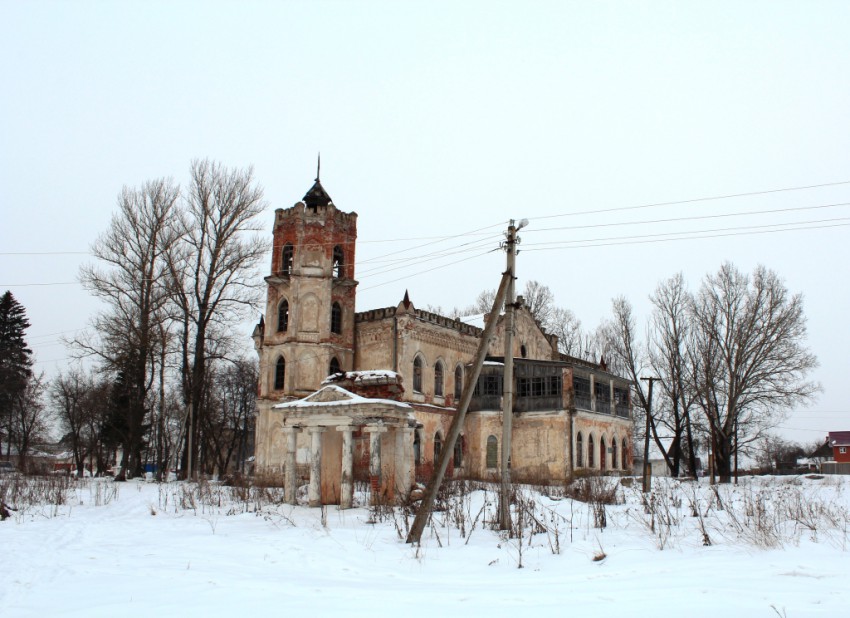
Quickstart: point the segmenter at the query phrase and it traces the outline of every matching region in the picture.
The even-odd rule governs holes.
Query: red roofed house
[[[829,432],[828,437],[828,444],[832,447],[834,460],[839,463],[850,463],[850,431],[839,431],[837,432]]]

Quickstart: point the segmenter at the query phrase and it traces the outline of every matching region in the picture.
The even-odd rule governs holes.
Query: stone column
[[[337,427],[337,431],[342,432],[342,447],[341,480],[340,509],[347,509],[352,507],[353,501],[353,426],[345,426],[343,427]]]
[[[371,499],[371,504],[377,504],[379,496],[381,481],[381,451],[380,447],[381,439],[381,434],[387,431],[387,427],[374,425],[365,427],[362,431],[369,433],[370,441],[370,477]]]
[[[395,496],[397,501],[401,500],[406,498],[413,484],[413,455],[412,451],[413,441],[413,429],[408,427],[403,427],[395,429]]]
[[[311,435],[311,451],[310,474],[308,497],[310,507],[317,507],[321,506],[321,478],[322,434],[326,429],[323,427],[311,427],[308,430]]]
[[[292,427],[287,427],[282,430],[286,437],[286,441],[284,491],[284,496],[286,503],[293,505],[297,504],[296,495],[297,484],[296,467],[297,438],[300,428]]]

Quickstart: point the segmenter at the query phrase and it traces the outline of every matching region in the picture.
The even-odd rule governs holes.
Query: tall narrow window
[[[342,279],[344,274],[344,254],[343,249],[339,246],[335,246],[333,250],[332,273],[334,278]]]
[[[277,361],[275,371],[274,386],[275,390],[280,390],[284,389],[285,385],[285,381],[286,363],[284,358],[280,357]]]
[[[417,356],[414,360],[413,365],[413,388],[414,392],[422,392],[422,375],[423,363],[421,357]]]
[[[463,444],[464,436],[459,436],[455,443],[453,455],[453,464],[455,468],[461,468],[463,461]]]
[[[486,467],[489,469],[493,469],[497,468],[498,456],[498,443],[497,439],[494,435],[490,435],[487,439],[486,454]]]
[[[414,431],[414,441],[413,445],[414,455],[414,461],[415,465],[421,465],[421,438],[419,430]]]
[[[617,456],[618,453],[617,448],[617,442],[616,438],[613,438],[611,444],[611,469],[614,470],[618,469],[618,465]]]
[[[281,271],[285,274],[290,274],[292,271],[294,256],[294,246],[290,243],[286,243],[283,248],[282,252]]]
[[[442,397],[444,393],[443,385],[444,379],[443,363],[439,361],[435,364],[434,375],[435,381],[434,388],[434,392],[435,396]]]
[[[575,465],[577,469],[583,467],[583,438],[581,433],[579,432],[576,438],[576,458]]]
[[[587,468],[593,468],[595,464],[594,459],[594,443],[593,436],[589,434],[588,439],[588,457]]]
[[[622,441],[621,456],[623,470],[627,468],[629,464],[628,453],[628,447],[627,442],[624,437]]]
[[[442,450],[442,437],[439,431],[435,434],[434,441],[434,462],[436,462]]]
[[[606,461],[607,457],[605,437],[601,437],[599,447],[599,460],[600,470],[606,470]]]
[[[330,362],[329,369],[329,375],[333,375],[341,372],[340,364],[337,358],[333,357]]]
[[[341,307],[338,303],[334,302],[332,307],[331,314],[331,332],[337,334],[342,334],[342,311]]]
[[[456,405],[458,405],[459,400],[461,399],[463,386],[463,372],[462,368],[459,364],[456,368],[454,376],[454,396]]]
[[[289,314],[289,302],[285,299],[281,301],[281,302],[278,308],[278,332],[286,332],[288,328]]]

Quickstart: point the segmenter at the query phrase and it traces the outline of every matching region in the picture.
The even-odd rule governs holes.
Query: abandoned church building
[[[352,505],[353,480],[370,480],[372,489],[389,499],[406,495],[416,480],[427,480],[442,449],[483,330],[481,321],[499,320],[447,472],[452,477],[488,479],[499,475],[504,341],[503,316],[478,316],[478,326],[418,309],[406,293],[397,306],[355,312],[357,214],[338,210],[318,179],[300,202],[275,212],[271,272],[267,277],[266,312],[252,334],[260,363],[255,455],[257,472],[283,473],[287,500],[295,502],[295,487],[308,481],[310,504]],[[586,471],[618,472],[630,469],[632,429],[629,382],[608,372],[605,366],[559,354],[557,337],[545,332],[520,301],[515,315],[513,435],[511,453],[512,477],[517,481],[559,482]]]

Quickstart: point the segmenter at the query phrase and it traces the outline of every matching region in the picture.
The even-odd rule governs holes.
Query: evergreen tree
[[[32,376],[32,351],[27,347],[24,337],[25,331],[30,325],[23,306],[14,297],[9,290],[0,299],[0,422],[5,429],[8,439],[11,433],[11,412],[13,402],[25,393],[29,381]]]

